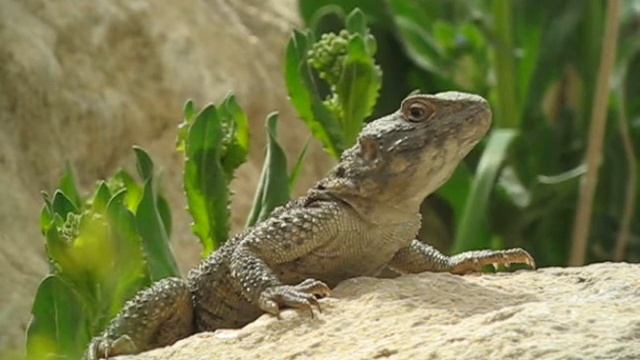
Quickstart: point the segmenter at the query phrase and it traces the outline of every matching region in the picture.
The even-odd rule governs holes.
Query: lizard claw
[[[279,317],[280,310],[281,306],[285,306],[293,308],[308,309],[312,318],[315,317],[313,307],[317,308],[318,312],[321,312],[321,308],[316,296],[321,297],[329,296],[331,292],[328,286],[323,282],[313,279],[307,279],[296,285],[282,285],[269,288],[262,292],[259,299],[259,307],[266,312]]]
[[[114,340],[105,335],[94,338],[91,342],[84,356],[85,360],[90,360],[109,359],[110,356],[115,356],[123,354],[136,353],[136,347],[134,343],[128,335],[121,336]]]

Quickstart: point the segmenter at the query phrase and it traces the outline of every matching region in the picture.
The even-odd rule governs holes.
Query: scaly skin
[[[420,226],[419,206],[423,199],[443,184],[450,176],[458,164],[490,128],[491,113],[486,101],[479,96],[453,92],[434,95],[414,95],[405,99],[397,112],[369,123],[360,134],[357,144],[344,153],[339,164],[303,197],[275,210],[269,219],[234,237],[190,273],[186,281],[175,278],[162,280],[129,301],[103,334],[92,341],[87,354],[89,359],[134,353],[168,345],[195,332],[240,327],[252,321],[265,312],[277,315],[282,307],[304,308],[313,313],[313,307],[319,307],[317,298],[330,295],[330,289],[345,279],[360,276],[376,276],[386,269],[399,273],[414,273],[428,271],[462,274],[480,271],[483,266],[522,263],[535,267],[532,257],[522,249],[472,251],[449,257],[414,238]]]

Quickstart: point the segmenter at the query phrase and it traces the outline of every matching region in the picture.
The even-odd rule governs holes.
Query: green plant
[[[71,169],[67,169],[60,182],[59,189],[51,196],[44,193],[45,204],[41,213],[41,229],[46,241],[46,248],[50,263],[50,274],[39,284],[32,310],[33,318],[27,331],[27,354],[29,358],[39,359],[54,355],[63,358],[80,358],[90,338],[102,331],[108,322],[139,289],[164,277],[180,275],[168,243],[171,226],[171,215],[166,200],[157,193],[152,162],[146,151],[136,147],[138,173],[143,180],[140,185],[126,172],[122,170],[106,181],[99,182],[92,196],[84,200],[78,191]]]
[[[224,243],[229,237],[230,202],[231,192],[229,187],[236,169],[246,161],[249,144],[248,121],[246,114],[238,104],[233,94],[229,94],[218,107],[210,103],[197,113],[193,102],[188,100],[184,112],[185,118],[179,129],[177,149],[185,154],[184,186],[188,204],[188,209],[193,218],[192,229],[203,246],[203,257],[208,255]],[[288,175],[286,155],[277,141],[277,113],[272,113],[266,119],[267,149],[263,168],[251,211],[247,220],[247,226],[251,226],[267,217],[274,208],[287,202],[299,174],[306,148],[304,147],[292,171],[291,176]]]
[[[228,187],[235,171],[246,159],[249,144],[248,123],[247,116],[237,103],[233,95],[228,95],[218,108],[211,103],[196,115],[194,102],[190,101],[185,105],[184,120],[178,135],[178,149],[185,153],[184,187],[189,210],[194,220],[192,227],[194,234],[199,238],[203,248],[204,257],[227,240],[229,229],[229,202],[230,192]]]
[[[295,30],[287,47],[286,55],[285,76],[288,92],[292,103],[315,137],[321,142],[332,157],[338,158],[343,151],[354,143],[367,117],[371,114],[376,103],[382,80],[382,72],[375,62],[376,43],[366,24],[364,14],[356,8],[346,18],[346,28],[337,34],[331,33],[323,34],[318,41],[312,31],[303,32]],[[329,89],[325,92],[317,81],[317,77],[323,80]]]
[[[77,358],[81,356],[91,338],[98,335],[137,291],[164,277],[180,275],[168,242],[171,229],[171,217],[168,203],[157,191],[154,176],[154,166],[148,153],[135,146],[138,172],[143,184],[138,184],[129,174],[122,170],[106,181],[101,181],[91,197],[83,200],[69,167],[52,197],[44,194],[45,205],[41,215],[41,227],[51,265],[51,273],[40,283],[32,310],[33,318],[27,333],[27,350],[29,358],[37,359],[46,357]],[[299,87],[291,93],[295,105],[304,104],[305,96],[312,96],[315,102],[321,95],[310,79],[310,68],[314,66],[330,86],[331,94],[324,101],[312,103],[313,115],[305,118],[332,154],[337,157],[344,148],[354,142],[366,116],[372,111],[380,84],[380,69],[372,62],[375,44],[365,25],[362,12],[355,11],[347,18],[348,32],[342,32],[340,41],[332,41],[328,35],[314,44],[310,34],[295,33],[294,38],[304,42],[304,46],[298,48],[291,42],[288,52],[301,52],[298,58],[288,57],[288,84]],[[177,148],[185,157],[184,186],[189,211],[193,218],[192,230],[203,246],[203,256],[207,256],[229,238],[229,203],[231,195],[229,187],[236,169],[246,161],[249,145],[248,118],[231,93],[217,106],[210,104],[197,113],[195,103],[188,101],[184,108],[184,121],[178,128]],[[264,219],[276,208],[289,200],[302,166],[307,146],[303,148],[289,175],[285,153],[277,141],[277,113],[272,113],[266,119],[267,149],[264,165],[247,226],[251,226]],[[326,114],[328,123],[320,123],[317,113]],[[329,124],[332,138],[323,138]],[[325,50],[333,53],[320,54]]]

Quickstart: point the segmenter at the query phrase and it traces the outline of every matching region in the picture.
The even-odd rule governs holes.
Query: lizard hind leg
[[[492,265],[496,270],[499,265],[508,266],[515,263],[527,264],[532,269],[536,268],[535,262],[532,256],[525,250],[518,248],[503,250],[487,250],[469,251],[458,254],[449,258],[449,272],[456,274],[465,274],[473,272],[480,272],[485,265]]]
[[[90,360],[128,354],[134,354],[151,349],[169,345],[182,338],[189,336],[194,332],[193,317],[193,303],[187,283],[181,278],[166,278],[157,282],[150,287],[140,292],[132,299],[127,302],[122,310],[111,322],[103,334],[94,338],[90,344],[85,357]]]

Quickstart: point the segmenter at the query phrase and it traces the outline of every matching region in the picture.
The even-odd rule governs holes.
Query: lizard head
[[[402,211],[415,212],[424,198],[443,184],[451,175],[459,163],[484,136],[491,125],[491,112],[487,101],[480,96],[457,92],[446,92],[433,95],[412,95],[404,99],[398,111],[367,124],[359,135],[357,144],[343,153],[340,163],[327,176],[316,185],[315,190],[331,194],[345,201],[362,213],[368,213],[372,206],[392,206]]]

